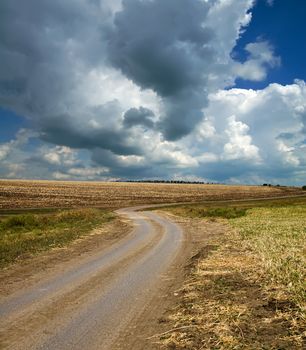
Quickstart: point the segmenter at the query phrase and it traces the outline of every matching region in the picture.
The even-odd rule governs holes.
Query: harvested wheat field
[[[194,184],[126,183],[120,182],[116,183],[108,182],[77,182],[10,180],[0,180],[0,209],[34,208],[85,207],[117,208],[142,204],[186,202],[195,202],[209,200],[222,200],[252,198],[270,197],[274,197],[298,194],[300,190],[296,188],[286,187],[250,186],[238,186]]]

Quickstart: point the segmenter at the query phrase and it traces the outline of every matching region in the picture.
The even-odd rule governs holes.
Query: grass
[[[159,338],[166,349],[302,349],[305,344],[306,325],[305,304],[306,300],[305,289],[306,273],[305,269],[306,245],[306,198],[298,199],[236,203],[228,203],[226,207],[217,208],[217,204],[170,207],[165,210],[188,219],[190,227],[197,218],[201,220],[205,231],[205,222],[220,218],[226,229],[223,236],[211,238],[209,244],[215,248],[208,254],[199,254],[189,267],[188,276],[180,292],[180,304],[170,313],[169,318],[173,331]]]
[[[280,289],[284,293],[302,310],[305,300],[306,262],[305,258],[306,254],[306,205],[289,206],[274,208],[254,208],[249,211],[246,217],[235,220],[230,220],[230,223],[237,231],[241,240],[242,247],[252,250],[259,260],[262,271],[268,286]]]
[[[78,209],[74,210],[70,210],[51,212],[47,214],[39,214],[27,213],[16,215],[11,215],[3,217],[0,221],[0,267],[4,267],[11,263],[30,255],[56,247],[60,247],[82,236],[87,234],[98,225],[108,222],[114,218],[114,214],[106,210],[90,209]]]
[[[215,208],[211,207],[206,208],[204,207],[195,207],[189,206],[191,207],[181,210],[180,211],[181,207],[173,211],[177,214],[181,214],[182,216],[186,216],[194,218],[224,218],[229,219],[241,217],[246,215],[246,209],[244,208],[230,207],[219,207]]]

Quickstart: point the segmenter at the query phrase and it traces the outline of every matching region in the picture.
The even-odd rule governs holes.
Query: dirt
[[[135,350],[146,349],[160,349],[159,334],[168,331],[170,325],[167,319],[167,314],[178,302],[178,293],[188,273],[187,262],[196,259],[199,249],[212,249],[208,247],[204,248],[207,243],[207,236],[216,234],[224,228],[215,223],[210,227],[206,227],[205,232],[192,228],[184,231],[182,246],[179,253],[170,267],[164,271],[152,288],[148,285],[148,297],[139,310],[119,331],[111,345],[107,346],[107,349],[131,349]],[[65,248],[57,249],[14,265],[2,271],[0,276],[1,286],[1,294],[5,298],[24,290],[30,289],[40,285],[43,280],[50,279],[64,271],[79,264],[97,253],[108,249],[125,240],[129,241],[131,232],[131,222],[127,220],[118,220],[103,227],[103,231],[97,230],[88,237],[79,240]],[[9,326],[5,328],[5,340],[3,344],[11,349],[17,349],[22,348],[18,345],[22,339],[23,349],[32,348],[28,337],[29,331],[32,335],[31,338],[36,339],[36,332],[46,321],[51,333],[54,328],[65,328],[65,321],[58,317],[65,312],[65,319],[71,318],[77,305],[81,306],[100,298],[99,294],[103,294],[104,285],[106,286],[130,265],[137,261],[154,247],[161,234],[159,224],[155,222],[154,226],[158,235],[140,251],[136,251],[114,267],[92,276],[86,283],[66,291],[62,291],[59,297],[52,297],[48,303],[39,307],[39,314],[35,310],[35,305],[26,310],[26,314],[22,311],[17,311],[19,315],[13,323],[7,321]],[[158,212],[160,216],[172,220],[173,216]],[[49,338],[49,332],[46,328],[44,336],[38,336]],[[135,306],[139,302],[139,298],[136,294]],[[97,334],[95,338],[99,339],[102,334]],[[177,224],[184,224],[184,218]],[[124,319],[124,309],[121,315]],[[133,304],[134,300],[127,300]],[[96,348],[92,347],[88,343],[88,348]],[[98,295],[99,286],[102,286]]]
[[[184,282],[189,277],[190,271],[190,267],[195,261],[208,255],[216,247],[208,244],[211,238],[223,235],[225,226],[217,222],[208,222],[203,228],[203,222],[199,220],[194,220],[191,222],[187,219],[178,217],[162,211],[158,211],[159,214],[165,216],[178,224],[184,228],[184,244],[179,258],[174,266],[163,277],[163,281],[150,303],[150,307],[145,309],[131,324],[131,326],[125,329],[121,334],[118,342],[113,345],[115,350],[129,349],[138,350],[156,350],[161,349],[160,334],[166,333],[174,327],[169,318],[170,313],[180,304],[180,292]]]
[[[21,260],[12,265],[0,270],[0,296],[9,295],[16,291],[30,287],[39,281],[47,275],[51,277],[52,275],[69,268],[77,263],[80,259],[84,259],[116,243],[129,233],[132,229],[132,225],[130,221],[121,219],[115,219],[114,221],[104,224],[103,226],[93,230],[91,234],[76,240],[65,247],[55,248],[48,252],[42,253],[36,256],[29,255],[28,257],[23,256]]]
[[[168,221],[152,213],[147,222],[154,227],[154,231],[145,233],[141,225],[141,214],[132,214],[136,217],[136,228],[140,229],[137,247],[132,249],[125,255],[101,269],[93,259],[96,254],[103,257],[103,251],[107,256],[117,246],[124,245],[129,246],[135,234],[130,231],[130,221],[117,221],[108,225],[103,232],[96,231],[90,236],[74,243],[63,249],[57,249],[8,268],[1,273],[1,290],[4,302],[0,308],[3,321],[0,336],[3,348],[18,349],[52,348],[97,349],[132,349],[155,348],[155,335],[166,328],[162,321],[164,311],[176,302],[175,291],[184,277],[183,268],[187,258],[193,251],[189,235],[180,243],[179,256],[175,251],[174,239],[170,236],[176,237],[175,227]],[[65,277],[65,271],[71,269],[82,270],[87,261],[93,261],[97,270],[73,279]],[[175,260],[169,265],[172,254],[175,254]],[[119,314],[115,309],[120,306]],[[65,278],[69,283],[64,284]],[[166,235],[165,229],[170,231]]]

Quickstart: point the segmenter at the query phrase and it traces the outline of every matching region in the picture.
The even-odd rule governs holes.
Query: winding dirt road
[[[46,276],[33,286],[18,291],[3,298],[0,305],[1,349],[76,349],[144,349],[145,339],[141,339],[141,331],[138,327],[148,327],[148,317],[154,317],[154,308],[158,308],[167,296],[167,281],[171,280],[171,269],[175,268],[184,255],[184,236],[180,227],[168,219],[153,212],[138,212],[131,208],[117,211],[132,220],[134,227],[133,231],[117,243],[80,261],[68,269],[64,268],[55,275]]]

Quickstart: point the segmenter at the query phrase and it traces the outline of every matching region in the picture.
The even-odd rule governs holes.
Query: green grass
[[[202,207],[191,207],[181,210],[181,208],[174,209],[174,212],[183,216],[202,218],[224,218],[228,219],[241,217],[245,215],[246,215],[247,210],[245,208],[229,207],[221,207],[217,208],[209,207],[208,208]]]
[[[21,258],[56,247],[60,247],[80,237],[89,233],[92,229],[101,224],[108,222],[114,218],[114,214],[106,210],[92,209],[77,209],[73,210],[68,210],[53,212],[46,214],[38,214],[28,213],[3,217],[0,221],[0,267],[3,267]]]
[[[208,208],[242,208],[247,209],[257,207],[273,207],[294,206],[306,203],[306,193],[305,195],[298,197],[293,197],[274,199],[276,198],[271,199],[267,198],[268,199],[238,200],[218,200],[204,201],[199,203],[195,203],[173,204],[165,206],[152,208],[149,210],[157,210],[161,209],[169,211],[178,213],[178,215],[188,216],[191,217],[191,215],[185,213],[189,209],[198,210],[202,209],[205,210]],[[192,216],[196,218],[196,215]]]
[[[230,223],[237,231],[242,241],[242,244],[253,251],[260,259],[261,263],[261,267],[269,285],[279,287],[290,296],[292,301],[302,308],[306,298],[305,292],[306,270],[306,262],[305,258],[306,254],[306,205],[293,206],[258,208],[249,209],[247,216],[232,220],[231,218]]]

